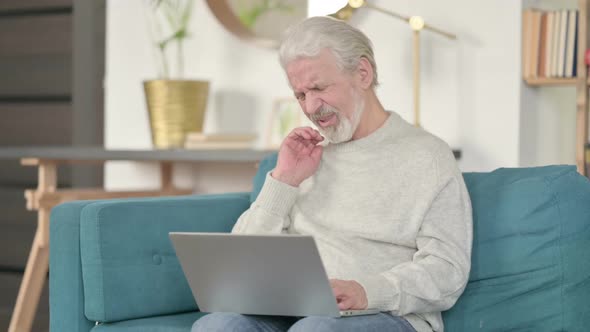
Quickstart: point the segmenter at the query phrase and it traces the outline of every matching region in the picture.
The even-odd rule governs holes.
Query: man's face
[[[287,75],[294,93],[307,117],[317,126],[319,131],[330,141],[334,143],[346,142],[353,138],[358,126],[364,107],[362,92],[357,83],[355,73],[349,73],[338,68],[334,55],[329,50],[323,49],[317,57],[295,59],[287,65]]]

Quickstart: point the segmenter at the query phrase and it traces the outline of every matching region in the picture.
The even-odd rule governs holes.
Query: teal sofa
[[[170,331],[189,331],[193,322],[206,314],[199,312],[168,237],[171,231],[229,232],[239,215],[248,208],[262,186],[266,172],[274,166],[276,155],[263,161],[255,178],[253,192],[194,196],[69,202],[53,209],[50,226],[50,328],[52,332],[89,331],[139,331],[143,332]],[[464,177],[472,200],[474,223],[474,237],[471,273],[468,286],[456,305],[443,315],[447,331],[590,331],[590,181],[576,173],[574,166],[546,166],[548,167],[501,169],[487,173],[465,173]]]

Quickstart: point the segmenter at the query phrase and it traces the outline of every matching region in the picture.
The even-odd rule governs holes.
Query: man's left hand
[[[357,282],[353,280],[347,280],[331,279],[330,284],[337,301],[340,310],[347,310],[351,309],[356,310],[362,310],[367,309],[368,303],[366,293],[363,287]]]

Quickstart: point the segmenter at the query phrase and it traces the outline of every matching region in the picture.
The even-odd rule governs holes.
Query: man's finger
[[[313,130],[313,131],[316,137],[318,137],[318,139],[319,141],[323,141],[324,139],[324,138],[318,130],[314,129]]]
[[[333,285],[332,289],[333,293],[336,298],[342,297],[344,294],[341,288],[337,287],[334,287]]]
[[[298,136],[290,136],[284,141],[289,141],[296,145],[288,144],[291,146],[295,147],[299,145],[302,149],[304,147],[306,148],[310,151],[316,146],[320,143],[318,141],[314,139],[305,139],[304,137]]]
[[[290,148],[295,150],[299,150],[305,147],[304,140],[300,139],[294,139],[289,137],[283,141],[283,145],[284,144]]]
[[[324,138],[320,133],[319,131],[310,127],[307,127],[309,131],[309,132],[314,138],[315,139],[319,141],[323,141],[324,139]]]
[[[292,130],[289,134],[286,139],[289,139],[302,142],[306,141],[310,141],[313,145],[317,145],[325,139],[318,131],[310,127],[299,127]]]
[[[354,303],[354,301],[352,298],[348,297],[346,299],[345,297],[342,301],[338,302],[338,306],[340,310],[347,310],[352,308]]]
[[[334,283],[330,282],[333,293],[336,298],[339,298],[345,295],[344,290],[338,283]]]
[[[335,286],[341,284],[342,284],[342,280],[336,279],[329,279],[329,282],[331,286]]]
[[[308,140],[313,138],[312,136],[313,130],[310,128],[303,127],[299,127],[292,130],[289,136],[296,137],[301,137]]]
[[[293,129],[290,134],[298,135],[306,139],[310,139],[315,140],[318,142],[324,141],[324,137],[320,134],[320,132],[313,128],[309,127],[299,127],[294,129]]]

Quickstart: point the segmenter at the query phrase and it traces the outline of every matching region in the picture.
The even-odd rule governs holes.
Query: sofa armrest
[[[80,257],[84,295],[84,311],[87,318],[92,321],[106,322],[195,310],[196,305],[167,233],[175,231],[193,232],[229,232],[241,213],[249,207],[249,195],[245,193],[230,194],[153,198],[124,199],[96,201],[86,205],[80,211],[79,239]],[[59,220],[52,220],[52,224],[58,224]],[[57,292],[52,292],[57,296],[62,296]]]
[[[50,331],[78,331],[83,332],[90,331],[94,324],[84,316],[84,302],[80,253],[80,214],[83,208],[93,201],[78,201],[67,203],[54,207],[51,212],[50,223],[49,287],[50,317]]]

